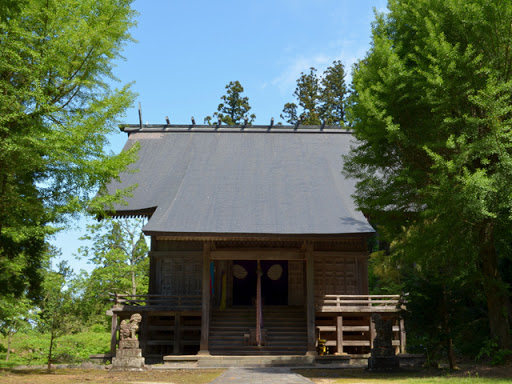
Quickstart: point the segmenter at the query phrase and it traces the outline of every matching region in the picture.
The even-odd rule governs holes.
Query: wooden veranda
[[[166,355],[177,355],[199,350],[201,338],[208,340],[208,335],[201,335],[202,312],[201,307],[202,298],[198,295],[143,295],[111,294],[112,309],[110,313],[112,318],[111,351],[114,355],[118,339],[119,324],[123,319],[127,319],[134,313],[140,313],[143,319],[140,330],[141,348],[146,352],[145,357],[160,357]],[[405,353],[406,345],[406,337],[404,321],[400,314],[403,306],[400,295],[321,295],[315,297],[315,319],[313,327],[316,341],[324,338],[330,354],[346,354],[357,355],[370,353],[375,335],[375,329],[370,317],[377,312],[385,319],[393,319],[393,343],[397,353]],[[275,312],[276,308],[262,307],[264,319],[267,312]],[[256,317],[254,319],[253,329],[256,325]]]

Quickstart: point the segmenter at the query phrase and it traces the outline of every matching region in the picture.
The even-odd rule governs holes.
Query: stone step
[[[201,356],[198,361],[198,367],[229,367],[233,366],[246,367],[264,367],[287,366],[312,366],[314,363],[314,357],[310,356],[284,355],[264,356],[240,356],[233,355],[231,356]]]

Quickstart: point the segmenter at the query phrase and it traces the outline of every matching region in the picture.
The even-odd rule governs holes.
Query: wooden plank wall
[[[150,253],[150,261],[152,265],[152,285],[151,290],[153,294],[172,295],[201,295],[202,263],[202,243],[192,242],[185,243],[165,241],[157,241],[155,247]]]
[[[289,260],[288,263],[288,305],[304,305],[304,299],[305,295],[304,286],[304,262],[301,260]]]
[[[368,287],[367,282],[367,264],[366,255],[362,254],[349,254],[342,252],[319,252],[315,254],[315,271],[314,275],[315,289],[315,295],[336,294],[367,294]]]

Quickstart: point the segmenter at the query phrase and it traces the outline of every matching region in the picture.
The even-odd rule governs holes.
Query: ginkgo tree
[[[117,132],[118,119],[133,102],[134,96],[129,84],[115,88],[114,62],[119,59],[124,45],[132,40],[129,30],[135,25],[135,13],[131,7],[131,0],[25,0],[21,1],[2,1],[0,8],[0,295],[21,295],[28,290],[34,292],[41,280],[42,259],[47,238],[72,215],[90,208],[90,201],[95,191],[124,170],[135,158],[136,148],[115,155],[107,150],[107,135]],[[95,207],[102,207],[113,200],[104,196]],[[114,198],[119,199],[126,191],[119,191]]]
[[[354,147],[345,168],[347,174],[359,180],[355,197],[359,207],[377,223],[379,232],[391,243],[391,251],[402,254],[418,268],[436,272],[440,282],[448,288],[453,284],[479,284],[485,295],[491,334],[502,348],[512,348],[510,287],[503,277],[500,265],[512,258],[512,74],[512,3],[507,1],[467,0],[389,0],[389,13],[378,14],[373,25],[372,47],[364,59],[354,67],[352,92],[348,117],[359,145]]]

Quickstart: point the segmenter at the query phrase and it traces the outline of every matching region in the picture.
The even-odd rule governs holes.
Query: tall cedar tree
[[[387,235],[396,251],[407,255],[421,267],[444,274],[440,281],[467,284],[477,277],[486,297],[490,330],[502,348],[512,348],[510,326],[512,317],[509,286],[503,281],[499,266],[502,259],[511,258],[512,196],[512,42],[512,2],[476,0],[389,0],[389,14],[377,15],[373,28],[372,47],[365,58],[354,68],[351,106],[347,113],[360,145],[352,151],[345,169],[348,175],[358,178],[356,197],[357,205],[377,222],[382,235]]]
[[[343,64],[339,61],[334,61],[332,66],[328,67],[321,78],[318,77],[316,68],[310,68],[309,73],[301,73],[300,77],[297,81],[297,86],[294,93],[299,105],[292,103],[286,103],[283,109],[281,116],[288,124],[295,124],[300,120],[300,124],[311,125],[318,125],[323,123],[331,125],[343,126],[345,119],[344,106],[347,90],[344,78],[345,72]]]
[[[217,110],[213,115],[213,120],[217,121],[218,120],[227,125],[233,125],[244,124],[246,118],[249,124],[255,120],[256,116],[253,114],[249,115],[250,108],[248,97],[243,97],[242,94],[244,90],[239,81],[232,81],[225,87],[227,90],[227,94],[221,97],[222,103],[219,104]],[[207,116],[204,121],[211,124],[212,116]]]
[[[134,96],[127,85],[117,89],[111,89],[113,61],[119,59],[123,45],[132,40],[128,31],[134,24],[134,12],[130,7],[131,0],[26,0],[1,2],[0,11],[0,294],[20,294],[26,290],[37,288],[46,236],[54,231],[49,225],[61,224],[72,214],[83,210],[89,202],[91,192],[117,175],[134,159],[136,148],[113,156],[105,150],[107,142],[106,135],[117,131],[117,120],[132,103]],[[108,203],[113,199],[105,197],[102,203]]]

